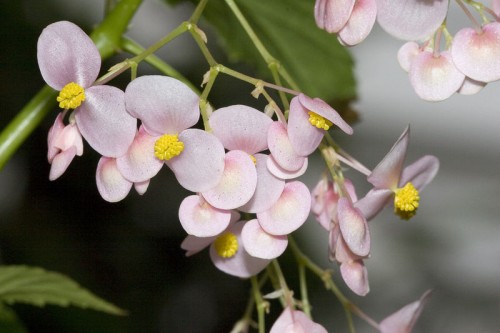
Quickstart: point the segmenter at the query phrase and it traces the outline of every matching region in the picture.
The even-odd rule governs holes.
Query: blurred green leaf
[[[338,43],[336,37],[321,30],[315,25],[313,11],[314,1],[294,0],[234,0],[254,30],[270,53],[284,65],[293,78],[304,92],[313,97],[319,97],[327,101],[352,99],[356,96],[352,57],[346,49]],[[239,23],[223,0],[209,1],[204,13],[205,18],[213,24],[222,39],[222,44],[231,59],[255,65],[266,78],[270,78],[268,67]]]
[[[29,304],[42,307],[48,304],[66,307],[71,305],[87,309],[91,309],[115,315],[126,315],[125,311],[106,301],[93,294],[80,286],[70,278],[59,273],[47,271],[41,268],[25,266],[13,266],[0,266],[0,301],[8,304],[19,303]]]
[[[28,330],[24,326],[19,320],[15,312],[10,308],[0,304],[0,332],[19,333],[28,333]]]

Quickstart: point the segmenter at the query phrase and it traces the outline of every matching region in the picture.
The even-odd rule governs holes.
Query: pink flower
[[[282,313],[278,318],[271,328],[270,333],[327,333],[327,330],[322,326],[314,322],[309,318],[301,311],[296,310],[292,310],[290,307],[286,307]]]
[[[375,187],[367,193],[367,195],[355,203],[355,207],[359,208],[368,221],[372,218],[393,198],[394,204],[394,210],[397,215],[404,219],[408,219],[415,215],[418,207],[420,198],[419,193],[426,185],[430,183],[437,173],[439,166],[439,162],[437,158],[433,156],[427,155],[417,160],[417,161],[403,169],[403,165],[409,142],[409,132],[410,130],[409,125],[396,142],[389,152],[373,170],[367,179]]]
[[[38,63],[42,76],[47,84],[54,89],[59,90],[58,102],[62,109],[75,109],[74,115],[79,132],[94,149],[102,155],[110,157],[119,157],[126,152],[134,137],[136,130],[136,120],[127,113],[125,109],[123,92],[117,88],[109,86],[92,86],[99,73],[101,60],[98,50],[91,40],[78,26],[66,21],[62,21],[51,24],[44,29],[38,40],[37,51]]]
[[[382,320],[379,325],[380,332],[385,333],[411,333],[412,330],[422,311],[424,306],[428,301],[430,297],[431,293],[429,290],[422,295],[420,299],[405,306],[396,312]]]
[[[73,159],[76,155],[81,156],[83,153],[83,143],[81,135],[76,125],[72,124],[65,126],[62,121],[63,113],[59,113],[53,125],[50,129],[48,135],[48,155],[47,153],[48,160],[51,165],[49,176],[49,180],[54,180],[60,177],[66,170]]]
[[[128,153],[138,157],[135,161],[127,156],[128,161],[120,161],[120,169],[124,169],[126,163],[131,174],[127,173],[127,177],[140,179],[140,174],[149,177],[155,174],[160,166],[154,161],[154,157],[164,162],[174,173],[179,183],[185,188],[194,192],[199,192],[209,190],[219,183],[224,170],[224,149],[221,143],[214,135],[202,130],[188,128],[198,123],[199,115],[199,98],[183,83],[170,77],[153,75],[140,77],[130,82],[125,91],[125,99],[127,111],[133,116],[141,120],[144,132],[138,134],[144,137],[138,145],[139,154],[134,148]],[[149,171],[143,172],[146,167]]]

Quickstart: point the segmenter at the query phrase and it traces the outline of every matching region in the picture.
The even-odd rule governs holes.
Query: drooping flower
[[[76,155],[81,156],[83,153],[83,143],[81,135],[76,125],[74,124],[64,125],[62,120],[63,116],[63,113],[59,113],[53,125],[50,129],[48,135],[48,152],[47,157],[51,167],[49,175],[49,180],[54,180],[60,177],[66,170],[73,159]]]
[[[367,179],[375,187],[367,193],[367,195],[355,203],[355,207],[359,208],[368,221],[372,218],[385,206],[389,203],[391,198],[393,198],[394,212],[403,219],[408,219],[415,215],[419,206],[420,192],[426,185],[430,183],[437,173],[439,166],[439,162],[436,157],[429,155],[424,156],[412,164],[403,169],[403,166],[409,142],[409,136],[410,128],[408,126],[396,142],[389,152],[373,170]]]
[[[224,168],[224,149],[221,143],[214,135],[202,130],[190,129],[199,120],[199,98],[183,83],[175,79],[164,76],[153,75],[140,77],[130,82],[125,91],[125,99],[127,111],[133,116],[141,120],[145,131],[154,138],[155,146],[148,151],[149,157],[143,160],[151,160],[152,155],[164,162],[174,173],[180,184],[185,188],[194,192],[206,191],[214,187],[220,181]]]
[[[282,313],[275,322],[271,328],[270,333],[293,333],[297,332],[318,333],[327,333],[327,330],[323,326],[319,324],[314,322],[301,311],[297,310],[293,310],[289,307],[286,307]]]
[[[430,289],[422,295],[420,299],[405,306],[396,312],[387,317],[380,322],[379,326],[380,332],[385,333],[411,333],[423,309],[423,308],[430,298],[431,293]]]
[[[401,0],[397,1],[389,0],[377,0],[377,21],[384,30],[391,35],[397,38],[405,40],[421,40],[426,38],[436,31],[447,15],[449,0]]]
[[[349,46],[353,46],[362,42],[370,33],[375,23],[377,12],[376,0],[356,0],[354,7],[350,16],[344,27],[338,32],[338,40],[343,44]]]
[[[316,23],[319,28],[325,30],[330,33],[336,33],[340,31],[346,24],[350,17],[354,7],[356,0],[316,0],[314,11]]]
[[[92,86],[99,73],[101,63],[101,59],[97,48],[92,41],[78,26],[66,21],[61,21],[49,25],[42,32],[38,40],[37,49],[38,64],[43,78],[48,85],[54,89],[60,91],[57,99],[60,107],[67,110],[74,109],[74,117],[79,131],[92,148],[102,155],[109,157],[119,157],[126,152],[135,135],[137,121],[127,113],[125,109],[123,93],[120,89],[114,87],[102,85]]]

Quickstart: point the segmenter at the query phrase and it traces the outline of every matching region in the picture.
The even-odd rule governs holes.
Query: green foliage
[[[349,100],[355,98],[355,82],[353,72],[353,61],[348,51],[338,43],[336,37],[321,30],[315,25],[313,11],[314,1],[294,0],[234,0],[256,33],[270,53],[283,65],[305,93],[313,97],[319,97],[327,101],[338,100]],[[260,73],[269,79],[270,75],[266,64],[232,12],[223,0],[209,1],[204,13],[206,19],[212,23],[222,38],[222,44],[231,59],[253,64],[258,68]]]
[[[27,333],[28,331],[24,326],[18,319],[14,311],[4,305],[0,304],[0,332],[19,333]]]
[[[7,304],[20,303],[29,304],[42,307],[48,304],[66,307],[71,305],[87,309],[91,309],[115,315],[126,315],[125,311],[106,301],[98,297],[80,286],[70,278],[59,273],[47,271],[41,268],[25,266],[12,266],[0,266],[0,302]]]

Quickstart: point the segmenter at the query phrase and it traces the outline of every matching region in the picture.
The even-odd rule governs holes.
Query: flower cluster
[[[341,275],[349,288],[359,295],[366,295],[369,291],[367,271],[363,261],[370,256],[370,235],[368,223],[381,209],[392,202],[396,214],[405,219],[412,218],[419,206],[420,192],[436,175],[439,163],[434,156],[426,156],[403,169],[409,138],[409,126],[390,151],[368,175],[367,181],[375,187],[359,201],[353,183],[336,175],[342,169],[330,159],[325,160],[333,169],[331,181],[325,175],[311,193],[305,184],[296,179],[307,170],[309,156],[320,147],[328,130],[334,127],[350,135],[354,131],[332,107],[320,99],[299,93],[291,100],[287,119],[281,115],[275,120],[267,113],[245,105],[231,105],[217,109],[209,114],[205,130],[194,128],[200,117],[200,99],[188,86],[174,78],[156,75],[142,76],[131,81],[124,91],[112,86],[95,83],[100,70],[101,60],[96,46],[82,30],[70,22],[58,22],[47,26],[38,40],[38,59],[41,72],[47,84],[60,92],[57,100],[62,111],[57,117],[48,134],[48,159],[51,164],[50,179],[55,180],[64,173],[75,156],[83,155],[83,139],[101,155],[96,172],[97,189],[105,201],[116,202],[125,198],[133,186],[140,195],[145,193],[150,182],[165,165],[172,171],[180,185],[193,193],[183,200],[179,208],[179,222],[188,235],[181,245],[189,256],[209,247],[210,258],[217,268],[230,275],[247,278],[259,273],[287,249],[290,234],[302,226],[312,211],[318,221],[329,234],[330,260],[339,262]],[[316,10],[324,25],[338,34],[347,45],[355,33],[351,26],[366,14],[367,9],[374,16],[375,2],[353,0],[340,23],[333,29],[324,19],[331,9],[327,1],[318,1]],[[294,330],[325,332],[323,327],[313,322],[290,304],[274,325],[270,332]],[[349,156],[343,156],[331,146],[323,144],[322,148],[356,169],[362,165]],[[395,331],[381,327],[392,327],[394,320],[389,318],[380,325],[383,332]],[[403,315],[396,315],[397,320],[411,316],[405,310]]]
[[[390,0],[351,0],[347,1],[331,0],[316,0],[315,15],[317,26],[331,33],[336,33],[339,41],[345,45],[352,46],[364,40],[372,29],[375,19],[386,32],[395,37],[407,41],[400,49],[398,55],[399,65],[408,73],[410,82],[417,95],[425,101],[442,101],[457,93],[468,95],[478,93],[486,84],[500,79],[500,39],[499,6],[498,1],[493,1],[491,8],[477,2],[471,2],[470,8],[477,12],[483,23],[478,23],[462,1],[457,1],[472,22],[473,26],[460,29],[453,37],[447,29],[446,22],[449,6],[449,0],[424,1],[408,0],[395,2]],[[441,47],[441,35],[445,37],[445,47]]]

